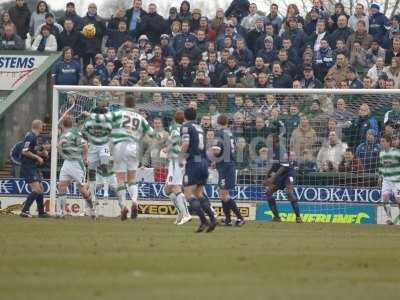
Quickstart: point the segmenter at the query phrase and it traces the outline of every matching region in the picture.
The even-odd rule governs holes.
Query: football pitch
[[[94,221],[82,218],[63,220],[45,219],[21,219],[17,217],[0,217],[0,299],[8,300],[27,299],[141,299],[246,299],[398,299],[400,292],[400,226],[317,224],[301,224],[250,222],[241,228],[218,227],[214,233],[193,234],[197,220],[179,228],[172,224],[173,220],[145,219],[123,222],[116,219],[101,219]]]

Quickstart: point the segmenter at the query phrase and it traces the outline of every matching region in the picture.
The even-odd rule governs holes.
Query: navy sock
[[[192,208],[192,212],[194,212],[199,218],[202,224],[207,223],[207,219],[206,218],[203,210],[202,209],[200,201],[198,199],[193,197],[189,199],[191,210]]]
[[[208,197],[203,197],[200,201],[203,211],[207,214],[210,219],[210,221],[214,222],[215,220],[214,212],[213,211],[211,207],[211,205],[209,201]]]
[[[298,201],[292,201],[290,202],[294,212],[296,216],[296,217],[300,217],[300,212],[299,208]]]
[[[243,219],[243,218],[237,205],[235,201],[231,198],[230,198],[228,202],[231,210],[232,210],[235,215],[236,215],[237,219]]]
[[[44,203],[43,198],[44,198],[42,193],[41,193],[37,196],[36,200],[38,212],[40,214],[44,214]]]
[[[229,204],[229,200],[227,201],[221,201],[222,203],[222,208],[225,216],[225,220],[228,222],[232,221],[231,220],[230,208]]]
[[[275,198],[271,195],[267,195],[267,199],[270,209],[272,212],[274,216],[274,217],[279,218],[280,216],[279,217],[279,212],[278,212]]]
[[[38,196],[39,195],[35,192],[31,192],[28,196],[22,209],[22,212],[30,213],[29,212],[31,206]]]

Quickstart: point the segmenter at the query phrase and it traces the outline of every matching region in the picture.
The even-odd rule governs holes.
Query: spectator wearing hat
[[[366,25],[364,20],[359,20],[356,25],[356,29],[348,38],[346,44],[347,48],[351,48],[354,42],[358,42],[361,44],[362,48],[366,50],[367,51],[370,47],[373,40],[373,39],[372,35],[368,34]]]
[[[255,54],[257,53],[257,41],[261,36],[265,37],[266,36],[264,28],[264,18],[261,16],[257,16],[254,27],[246,34],[246,42],[249,49]]]
[[[358,145],[355,152],[356,157],[359,158],[363,166],[364,171],[370,173],[376,173],[378,165],[379,159],[379,155],[381,148],[379,141],[378,132],[372,129],[369,129],[366,134],[366,138],[365,141]]]
[[[207,17],[206,16],[202,16],[199,21],[199,30],[200,30],[204,31],[207,37],[207,40],[210,42],[214,42],[216,39],[216,33],[209,24],[209,21]]]
[[[11,20],[15,26],[16,28],[16,34],[21,38],[24,40],[27,38],[27,34],[29,31],[29,27],[31,15],[31,13],[27,5],[24,0],[15,0],[16,4],[15,6],[10,8],[8,12]]]
[[[319,19],[319,9],[315,7],[313,7],[310,12],[311,13],[307,14],[304,27],[304,32],[308,35],[310,35],[316,31],[316,26]]]
[[[190,62],[193,66],[197,65],[201,58],[201,51],[197,48],[195,42],[196,44],[197,39],[191,36],[189,36],[185,39],[184,46],[179,52],[178,50],[177,57],[179,61],[183,56],[185,56],[189,57],[190,61]]]
[[[272,24],[274,33],[276,36],[280,32],[282,25],[282,18],[278,15],[279,9],[278,5],[274,3],[272,3],[270,7],[270,12],[265,18],[265,23],[269,23]]]
[[[184,21],[188,21],[191,27],[192,23],[192,14],[190,10],[190,2],[185,0],[186,1],[182,1],[180,7],[178,15],[178,19],[182,22]]]
[[[197,8],[196,8],[192,10],[192,20],[191,29],[194,33],[195,32],[200,28],[200,19],[202,15],[201,9]]]
[[[254,29],[255,27],[256,20],[261,16],[257,13],[258,11],[257,5],[255,3],[251,3],[249,6],[249,12],[247,16],[243,18],[240,24],[246,31],[247,32]]]
[[[80,77],[81,66],[79,61],[73,59],[73,50],[69,47],[65,47],[63,50],[62,59],[55,63],[53,68],[52,75],[55,85],[78,85]]]
[[[249,8],[250,4],[248,0],[233,0],[229,6],[225,13],[225,17],[229,18],[227,17],[233,16],[237,18],[238,23],[240,23],[242,19],[248,15],[249,13]]]
[[[39,35],[36,36],[33,44],[32,45],[32,50],[40,52],[47,51],[57,51],[57,41],[54,35],[50,33],[50,28],[46,25],[42,26],[41,25],[41,30]]]
[[[84,42],[82,41],[84,40],[83,36],[81,32],[76,30],[74,26],[75,26],[74,22],[70,19],[66,19],[63,24],[64,24],[64,29],[61,33],[59,37],[58,44],[58,50],[60,51],[66,47],[69,47],[73,49],[74,54],[77,58],[81,58],[83,55],[85,51],[86,46]]]
[[[241,66],[250,67],[254,63],[253,54],[246,46],[245,39],[241,37],[240,36],[237,40],[237,46],[235,50],[234,50],[232,54],[236,59],[240,67]]]
[[[8,24],[4,26],[4,31],[1,35],[0,42],[0,50],[24,50],[25,48],[25,44],[21,37],[15,33],[15,26],[12,24]]]
[[[355,41],[352,45],[350,56],[349,64],[355,69],[357,74],[361,76],[364,76],[367,72],[370,67],[370,66],[367,59],[367,54],[366,50],[362,48],[362,47],[360,43],[361,42]]]
[[[315,56],[314,61],[316,72],[316,76],[322,83],[324,79],[329,70],[335,63],[333,56],[333,52],[329,45],[329,41],[326,39],[322,39],[320,42],[319,50],[315,52]]]
[[[101,53],[101,49],[102,43],[103,38],[106,33],[106,26],[104,21],[97,13],[97,5],[94,3],[90,3],[88,6],[88,10],[85,17],[83,19],[83,26],[92,25],[95,27],[95,33],[94,37],[88,36],[84,36],[84,41],[86,45],[86,49],[85,53],[83,57],[83,61],[84,67],[91,62],[94,63],[95,61],[95,56],[97,53]]]
[[[150,42],[154,45],[160,43],[160,35],[167,32],[166,22],[162,16],[157,13],[157,8],[156,4],[152,3],[148,7],[148,14],[144,15],[141,21],[141,32],[146,34],[148,37]]]
[[[369,32],[373,37],[373,38],[378,40],[381,44],[383,42],[387,32],[390,28],[389,20],[388,19],[384,14],[380,12],[380,5],[377,3],[372,3],[370,7],[371,9],[371,13],[369,19]]]
[[[118,23],[118,30],[116,31],[109,31],[108,29],[108,37],[107,41],[105,45],[108,48],[113,48],[117,49],[121,47],[123,43],[124,43],[129,40],[132,40],[132,38],[128,31],[127,25],[126,21],[122,20],[121,19]]]
[[[378,57],[385,59],[386,51],[386,50],[381,47],[378,40],[373,39],[375,40],[372,40],[370,48],[367,51],[367,58],[369,65],[375,64]]]
[[[391,49],[387,50],[385,56],[385,64],[388,65],[391,63],[393,57],[400,57],[400,38],[394,38]]]
[[[303,67],[303,78],[300,80],[302,88],[311,89],[315,89],[322,88],[323,86],[321,82],[316,78],[315,79],[313,67],[311,65],[307,65]]]
[[[53,14],[50,12],[49,12],[45,14],[45,23],[41,24],[38,28],[38,30],[35,35],[36,37],[41,31],[41,27],[46,26],[48,26],[51,34],[54,35],[58,42],[61,34],[63,30],[63,27],[59,24],[55,22],[55,18]]]
[[[348,38],[352,33],[352,29],[348,27],[348,19],[346,15],[340,15],[337,20],[337,28],[330,36],[330,45],[332,49],[336,49],[336,44],[337,40],[343,40],[345,44],[346,43]]]
[[[327,77],[333,77],[335,80],[337,84],[339,84],[347,80],[348,61],[345,55],[341,53],[339,53],[336,58],[336,62],[329,70],[326,76]]]
[[[354,10],[354,14],[351,15],[348,21],[348,26],[354,31],[358,30],[357,29],[357,24],[360,20],[364,21],[365,27],[367,30],[368,32],[369,28],[369,19],[365,12],[365,8],[363,4],[361,3],[357,3]]]
[[[69,19],[73,21],[74,27],[76,31],[81,31],[83,27],[83,21],[81,17],[77,14],[75,9],[75,5],[73,2],[69,2],[66,4],[66,8],[65,15],[61,17],[60,18],[58,21],[59,24],[64,27],[64,24],[65,20]]]
[[[166,21],[167,21],[168,29],[168,34],[171,34],[171,30],[172,24],[176,21],[180,22],[178,18],[178,12],[176,7],[170,7],[169,11],[169,15]]]
[[[133,0],[133,6],[129,9],[126,11],[127,23],[129,31],[129,32],[134,40],[138,38],[141,33],[141,27],[140,29],[141,21],[143,18],[147,13],[142,9],[142,0]]]
[[[35,36],[36,32],[38,31],[38,27],[42,24],[45,23],[45,16],[49,11],[48,4],[44,1],[38,1],[36,6],[36,10],[32,13],[30,20],[29,29],[30,27],[29,32],[32,37]]]
[[[278,59],[278,53],[274,48],[274,40],[272,36],[266,36],[264,39],[264,47],[257,52],[257,57],[262,57],[266,63],[270,64],[274,61]]]

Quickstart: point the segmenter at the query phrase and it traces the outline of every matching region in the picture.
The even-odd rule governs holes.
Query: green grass
[[[12,217],[0,217],[0,299],[8,300],[27,299],[141,299],[245,299],[398,299],[400,292],[400,226],[317,224],[282,224],[250,222],[242,228],[219,228],[212,234],[193,234],[197,221],[179,228],[173,225],[171,220],[141,219],[135,222],[121,222],[115,219],[102,219],[94,222],[88,219],[50,220],[33,219],[29,220]]]

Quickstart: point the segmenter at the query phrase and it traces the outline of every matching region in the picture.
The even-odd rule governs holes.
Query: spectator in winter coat
[[[317,140],[317,136],[315,130],[311,127],[308,118],[305,116],[301,116],[299,126],[294,130],[290,138],[290,149],[296,153],[296,156],[300,161],[305,160],[304,151],[308,150],[312,153],[312,157],[315,157],[315,152]]]
[[[118,31],[118,26],[121,21],[125,22],[126,25],[127,23],[126,11],[122,9],[117,9],[114,16],[113,14],[107,24],[107,34],[109,38],[110,34]]]
[[[81,31],[81,30],[83,26],[83,21],[81,17],[77,14],[75,9],[75,5],[73,2],[69,2],[66,4],[66,8],[65,15],[61,17],[58,21],[59,24],[64,27],[64,24],[67,19],[71,19],[74,24],[74,27],[76,31]]]
[[[339,3],[341,2],[335,4],[335,10],[334,14],[329,17],[328,22],[329,26],[329,30],[327,30],[331,33],[338,29],[338,20],[341,15],[347,16],[346,17],[348,20],[349,18],[350,17],[346,14],[345,9],[343,3]]]
[[[384,72],[384,66],[385,66],[384,62],[384,58],[380,57],[379,56],[376,60],[376,63],[368,70],[367,75],[370,79],[371,77],[371,85],[374,86],[377,84],[378,80],[378,79]]]
[[[157,7],[154,3],[150,3],[148,7],[148,14],[144,15],[141,21],[141,32],[146,34],[148,36],[149,40],[153,45],[160,43],[160,38],[161,34],[166,33],[167,31],[166,23],[163,17],[157,13]]]
[[[304,32],[308,35],[310,35],[316,31],[316,25],[319,19],[319,11],[317,8],[313,7],[310,12],[308,16],[308,18],[306,18],[305,26],[304,27]]]
[[[122,44],[129,40],[133,40],[127,29],[127,25],[125,21],[121,20],[118,24],[118,30],[116,31],[109,31],[108,34],[108,38],[106,43],[106,47],[109,48],[109,47],[118,49],[118,48],[122,46]]]
[[[354,42],[359,42],[363,48],[363,49],[368,50],[370,47],[373,40],[373,37],[369,34],[368,34],[366,25],[364,20],[359,20],[357,23],[356,27],[356,31],[351,34],[347,40],[346,44],[347,48],[351,49]]]
[[[85,68],[83,74],[80,78],[79,83],[79,85],[93,85],[93,80],[97,77],[94,66],[92,64],[88,64]]]
[[[73,60],[73,50],[69,47],[65,47],[63,50],[63,54],[62,59],[55,64],[53,70],[52,74],[54,81],[55,85],[76,85],[79,83],[81,66],[78,60]]]
[[[357,74],[363,76],[368,70],[370,66],[368,63],[366,50],[362,48],[360,42],[356,41],[354,43],[353,41],[350,57],[349,64],[355,69]]]
[[[311,47],[315,52],[319,50],[321,42],[324,39],[329,41],[329,36],[326,30],[325,20],[321,19],[319,19],[316,24],[316,30],[309,35],[306,40],[306,46]]]
[[[246,46],[246,44],[244,38],[240,37],[237,40],[237,47],[233,52],[232,54],[236,59],[240,67],[241,66],[249,67],[254,64],[252,63],[254,62],[253,58],[253,54]]]
[[[190,5],[189,1],[182,1],[179,11],[178,18],[181,22],[186,21],[188,21],[191,27],[192,23],[192,14],[190,10]]]
[[[273,43],[273,38],[270,36],[266,36],[264,40],[264,47],[257,52],[257,57],[261,57],[265,60],[263,61],[270,64],[274,61],[277,60],[277,52],[274,48]]]
[[[246,35],[246,39],[247,47],[254,53],[256,53],[257,45],[257,40],[262,36],[266,37],[265,36],[264,23],[263,17],[259,16],[258,16],[255,22],[255,27],[249,31]]]
[[[390,64],[393,57],[400,57],[400,38],[395,38],[393,41],[391,49],[386,51],[385,58],[385,64],[388,65]]]
[[[281,66],[279,62],[274,62],[272,65],[272,75],[273,73],[272,80],[272,84],[274,88],[290,88],[292,85],[292,78],[287,74],[283,73],[282,67]]]
[[[39,35],[35,37],[34,43],[32,45],[32,50],[40,52],[47,51],[57,51],[57,41],[55,37],[55,36],[50,33],[50,28],[46,25],[41,27],[41,31]]]
[[[249,13],[249,8],[250,4],[248,0],[233,0],[228,8],[225,13],[225,17],[230,18],[228,17],[232,16],[236,17],[238,22],[240,23],[242,19],[248,15]]]
[[[190,39],[194,42],[196,42],[196,38],[194,34],[190,31],[190,22],[186,20],[182,22],[182,31],[173,37],[172,44],[173,50],[177,53],[181,51],[183,49],[186,39]]]
[[[64,21],[64,29],[61,33],[59,37],[58,46],[58,50],[62,50],[66,47],[71,47],[73,50],[75,57],[80,58],[82,57],[85,51],[86,46],[84,42],[83,41],[83,37],[82,33],[74,28],[74,24],[72,20],[68,19]]]
[[[342,40],[346,43],[348,38],[352,33],[352,29],[348,27],[348,23],[347,18],[345,15],[340,15],[338,18],[337,25],[338,23],[338,28],[330,35],[330,39],[331,39],[330,45],[332,49],[336,49],[336,41],[338,40]]]
[[[29,32],[31,36],[31,37],[35,36],[38,31],[38,27],[42,24],[45,23],[45,16],[49,11],[48,4],[44,1],[39,1],[36,6],[36,11],[33,12],[31,16],[29,28]]]
[[[27,5],[24,0],[16,0],[16,5],[13,7],[9,9],[9,13],[11,21],[13,22],[16,28],[16,34],[21,37],[24,41],[27,37],[27,33],[29,32],[29,28],[31,13]]]
[[[278,14],[279,10],[278,9],[278,5],[274,3],[270,5],[270,14],[268,14],[265,18],[265,22],[268,23],[272,24],[274,34],[278,35],[279,31],[280,32],[282,24],[282,19]]]
[[[375,132],[379,133],[379,128],[378,123],[375,117],[371,115],[371,112],[368,104],[364,103],[359,107],[358,118],[354,119],[352,123],[354,134],[352,137],[352,142],[351,146],[356,146],[362,143],[366,139],[367,131],[372,128]]]
[[[197,39],[188,37],[185,41],[183,49],[177,53],[177,57],[179,60],[184,56],[185,56],[189,57],[190,61],[190,62],[193,66],[197,65],[201,58],[201,52],[195,45],[196,40]]]
[[[371,43],[371,45],[367,52],[367,56],[368,64],[371,65],[375,64],[378,57],[385,59],[386,51],[386,50],[382,48],[379,44],[379,41],[375,40],[374,39]]]
[[[184,55],[181,59],[175,75],[174,76],[178,87],[179,86],[190,87],[192,84],[195,78],[196,73],[194,68],[190,65],[190,59],[188,56]]]
[[[390,28],[389,21],[387,17],[382,13],[378,10],[380,10],[380,5],[376,3],[372,3],[371,6],[371,14],[369,18],[369,33],[374,37],[372,38],[376,39],[382,43],[385,37],[387,32]]]
[[[391,125],[391,127],[397,130],[400,130],[400,99],[397,98],[392,100],[392,109],[386,112],[383,119],[383,123],[385,126],[390,125]]]
[[[313,69],[311,65],[307,66],[304,66],[303,70],[303,74],[304,78],[300,80],[302,88],[311,89],[321,88],[323,87],[322,83],[319,80],[314,77],[314,73]]]
[[[259,17],[259,15],[257,13],[257,6],[255,3],[251,3],[249,6],[249,12],[247,16],[243,18],[241,22],[241,26],[248,32],[256,27],[255,26],[256,21]]]
[[[369,28],[369,19],[365,12],[365,8],[363,4],[361,3],[357,3],[355,7],[355,9],[354,14],[350,16],[348,23],[348,26],[354,31],[358,30],[357,29],[357,25],[358,21],[362,20],[365,24],[365,28],[366,28],[368,32]]]
[[[94,63],[95,61],[95,56],[97,53],[101,53],[101,47],[103,38],[106,32],[106,28],[104,20],[99,16],[97,14],[97,8],[96,4],[92,3],[88,5],[88,10],[86,15],[83,19],[83,25],[84,27],[91,24],[95,27],[95,37],[84,37],[84,41],[86,45],[86,50],[83,56],[83,61],[84,67],[91,62]]]
[[[257,40],[256,43],[256,47],[257,51],[263,48],[264,48],[264,43],[265,37],[269,36],[273,38],[273,46],[275,49],[279,49],[282,48],[282,41],[281,37],[277,34],[274,34],[274,30],[272,24],[270,23],[266,23],[264,27],[265,31],[265,33],[260,35]]]
[[[317,158],[318,168],[321,170],[324,164],[328,163],[332,164],[333,170],[331,171],[337,171],[342,158],[347,148],[347,144],[342,142],[337,136],[336,131],[331,131],[328,135],[328,139],[322,146],[318,153]]]
[[[336,60],[336,64],[331,67],[328,72],[325,78],[329,77],[333,77],[335,80],[337,84],[339,84],[347,79],[348,59],[341,53],[337,55]]]
[[[141,30],[141,21],[143,18],[147,13],[142,9],[142,0],[134,0],[133,3],[133,7],[129,9],[126,11],[127,23],[129,31],[133,39],[137,39],[140,35],[142,31]]]
[[[383,71],[387,76],[389,80],[391,80],[390,79],[394,81],[394,88],[398,89],[399,87],[400,89],[400,57],[393,57],[390,65],[385,67],[384,67]]]
[[[363,166],[364,171],[370,173],[376,173],[378,165],[379,159],[379,154],[381,149],[376,130],[370,129],[367,131],[365,143],[364,142],[357,146],[355,153],[356,157],[359,158]]]
[[[208,19],[206,16],[202,16],[199,21],[199,30],[201,30],[205,32],[207,40],[210,42],[214,42],[216,39],[216,32],[209,26]]]
[[[61,32],[63,31],[63,27],[60,24],[56,23],[55,24],[55,19],[53,14],[51,13],[46,13],[45,18],[45,22],[42,24],[38,26],[38,31],[34,34],[36,35],[40,34],[41,28],[43,26],[48,26],[50,30],[50,33],[54,35],[58,42]]]
[[[8,24],[4,26],[4,31],[1,36],[0,43],[0,50],[24,50],[25,48],[25,44],[23,40],[15,33],[15,26],[12,24]]]
[[[333,56],[333,52],[329,45],[329,41],[326,39],[322,39],[320,43],[320,47],[318,51],[317,52],[316,50],[314,63],[316,72],[316,76],[322,83],[329,70],[335,63]]]
[[[351,89],[361,89],[363,88],[363,84],[361,80],[358,78],[358,74],[355,68],[351,67],[349,67],[347,71],[348,87]]]
[[[197,39],[196,46],[202,54],[207,51],[208,47],[208,41],[206,35],[206,33],[202,30],[198,30],[197,33]]]
[[[300,29],[299,28],[296,18],[292,17],[293,18],[288,18],[287,23],[288,28],[282,35],[282,39],[288,38],[290,39],[292,43],[292,47],[294,48],[297,53],[301,52],[304,47],[304,44],[306,40],[306,36],[304,32]]]

